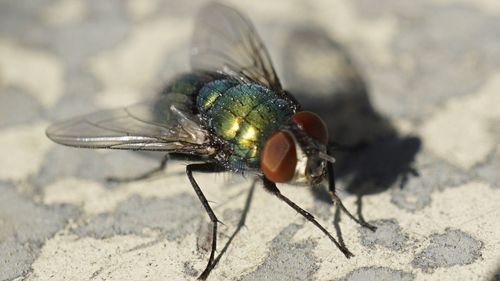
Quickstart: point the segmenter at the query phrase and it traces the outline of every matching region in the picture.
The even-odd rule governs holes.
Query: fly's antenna
[[[328,162],[335,163],[335,161],[336,161],[334,157],[327,154],[327,153],[321,151],[320,150],[318,154],[319,158],[320,158]]]

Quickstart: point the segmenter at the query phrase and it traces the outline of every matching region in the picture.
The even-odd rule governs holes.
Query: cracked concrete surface
[[[500,52],[500,5],[497,1],[429,0],[415,2],[347,0],[305,2],[297,0],[260,1],[227,1],[249,16],[266,43],[284,87],[296,96],[306,108],[323,115],[333,140],[359,147],[355,150],[335,152],[339,194],[348,208],[380,228],[375,233],[361,229],[329,203],[324,191],[284,185],[281,191],[309,211],[356,255],[348,260],[316,228],[257,185],[245,225],[209,277],[214,280],[500,280],[500,226],[497,219],[500,208]],[[155,95],[174,74],[187,69],[188,47],[194,15],[205,1],[199,0],[181,4],[174,1],[143,0],[111,1],[44,0],[33,2],[12,1],[0,3],[0,214],[0,280],[192,280],[202,272],[209,256],[210,232],[209,222],[184,173],[184,162],[169,163],[165,172],[146,180],[127,183],[107,183],[105,178],[137,175],[155,167],[162,155],[152,153],[82,150],[58,146],[45,137],[44,130],[51,121],[104,108],[125,106]],[[220,250],[235,229],[241,217],[252,179],[229,174],[195,175],[223,224],[219,229]]]

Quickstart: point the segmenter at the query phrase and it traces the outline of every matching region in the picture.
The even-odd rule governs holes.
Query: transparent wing
[[[46,132],[47,136],[55,142],[65,145],[78,147],[91,148],[128,149],[135,150],[156,150],[174,152],[180,152],[201,155],[210,155],[215,151],[209,145],[208,131],[204,130],[199,124],[196,117],[191,114],[189,108],[189,99],[186,95],[170,93],[153,101],[142,103],[129,107],[111,110],[106,110],[87,115],[77,117],[51,125]]]
[[[244,81],[254,81],[266,86],[280,93],[282,88],[279,80],[272,65],[269,55],[251,22],[244,16],[234,9],[218,3],[210,3],[202,8],[197,18],[192,43],[191,66],[194,70],[212,71],[221,72],[234,77],[238,77]]]

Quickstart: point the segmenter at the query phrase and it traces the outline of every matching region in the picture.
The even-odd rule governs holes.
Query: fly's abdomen
[[[171,80],[169,84],[163,91],[160,95],[165,95],[173,93],[182,94],[182,95],[191,96],[195,94],[207,83],[217,78],[215,74],[211,73],[201,72],[194,72],[192,73],[188,73],[180,75]]]
[[[240,84],[231,80],[217,80],[208,83],[201,89],[197,98],[197,105],[200,111],[206,118],[208,127],[218,136],[230,143],[231,149],[231,155],[230,160],[232,164],[253,167],[258,165],[260,150],[267,136],[278,128],[280,124],[290,117],[293,113],[292,107],[284,100],[280,98],[273,92],[268,89],[256,84]]]

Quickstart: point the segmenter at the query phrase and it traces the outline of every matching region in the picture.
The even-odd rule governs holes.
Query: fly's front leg
[[[164,170],[170,157],[169,156],[168,154],[165,154],[162,159],[160,163],[160,165],[155,168],[140,175],[131,177],[122,178],[114,177],[110,177],[106,178],[106,181],[110,182],[121,183],[131,182],[143,180],[151,177],[160,172]]]
[[[378,228],[374,226],[369,224],[363,220],[360,220],[351,214],[343,204],[341,200],[337,195],[335,191],[336,191],[335,180],[333,165],[333,163],[329,162],[327,164],[328,173],[329,189],[332,200],[335,204],[353,220],[360,225],[369,229],[372,231],[374,231]]]
[[[316,220],[312,214],[303,209],[281,193],[274,182],[272,182],[263,176],[264,187],[270,192],[276,196],[291,207],[305,218],[312,223],[322,231],[337,247],[345,256],[347,258],[354,256],[345,246],[340,244],[320,223]]]
[[[191,164],[186,166],[186,173],[190,182],[207,213],[213,225],[212,236],[212,242],[211,251],[208,263],[205,269],[197,279],[204,280],[208,277],[211,270],[215,267],[216,263],[214,261],[215,254],[216,250],[217,228],[219,221],[209,204],[201,189],[197,183],[193,176],[193,172],[202,172],[206,173],[217,172],[221,172],[225,170],[224,168],[219,165],[212,163],[202,163],[198,164]]]

